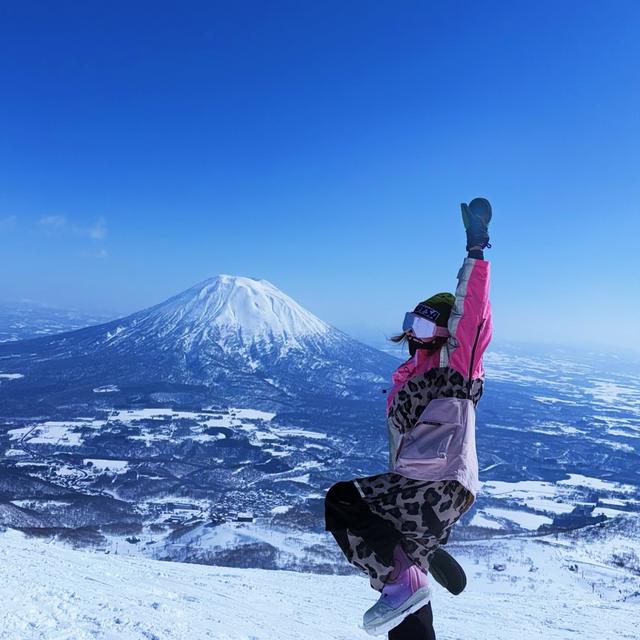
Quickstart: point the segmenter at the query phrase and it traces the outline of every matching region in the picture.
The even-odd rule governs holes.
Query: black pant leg
[[[346,556],[348,546],[347,537],[347,530],[353,534],[362,538],[367,545],[385,561],[391,564],[393,560],[393,551],[402,536],[390,522],[373,513],[360,495],[352,481],[335,483],[329,490],[325,499],[325,529],[331,532]]]
[[[388,640],[436,640],[436,636],[433,627],[433,617],[431,603],[429,603],[414,613],[406,617],[401,624],[389,631],[388,636]]]

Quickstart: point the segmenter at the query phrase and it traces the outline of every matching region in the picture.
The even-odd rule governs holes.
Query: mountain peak
[[[271,287],[275,289],[276,287],[268,281],[264,279],[228,274],[219,274],[209,278],[199,284],[230,284],[234,286],[246,286],[252,288],[263,286]]]
[[[221,274],[203,281],[144,313],[147,319],[153,318],[154,323],[162,333],[177,333],[182,336],[189,336],[190,341],[202,338],[212,339],[221,346],[231,345],[235,348],[278,343],[286,344],[289,349],[302,339],[323,336],[334,330],[329,326],[266,280],[225,274]]]
[[[187,292],[198,288],[203,296],[210,295],[217,295],[217,292],[221,290],[229,291],[234,290],[242,290],[245,294],[258,296],[263,295],[287,296],[270,282],[266,280],[244,276],[225,274],[219,274],[203,281],[191,287]]]

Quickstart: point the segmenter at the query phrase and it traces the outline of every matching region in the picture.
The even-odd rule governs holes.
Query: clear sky
[[[453,289],[465,242],[458,202],[483,194],[493,202],[493,293],[496,338],[598,343],[639,349],[640,321],[638,250],[640,226],[640,5],[636,0],[437,1],[210,2],[24,2],[0,4],[0,299],[29,298],[63,307],[128,312],[153,304],[212,275],[226,273],[266,278],[330,323],[359,335],[395,332],[406,310],[436,291]]]

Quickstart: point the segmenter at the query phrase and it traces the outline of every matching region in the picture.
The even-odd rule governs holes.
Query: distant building
[[[201,511],[201,506],[185,502],[166,502],[168,508],[173,511],[183,510],[192,511]]]
[[[235,520],[237,522],[253,522],[254,520],[253,514],[244,512],[245,513],[238,513]]]

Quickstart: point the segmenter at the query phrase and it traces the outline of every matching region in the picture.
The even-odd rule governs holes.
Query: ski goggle
[[[413,312],[406,312],[403,324],[403,332],[407,333],[410,332],[417,338],[422,340],[437,337],[448,337],[449,333],[447,328],[438,326],[433,322]]]

